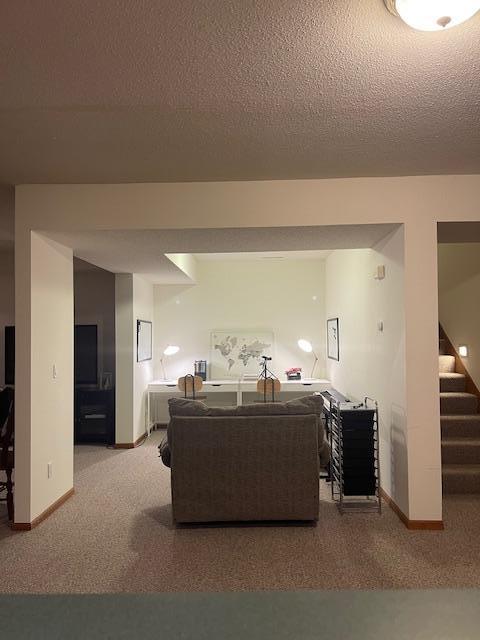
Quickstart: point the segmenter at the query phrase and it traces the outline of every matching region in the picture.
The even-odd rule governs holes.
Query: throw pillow
[[[209,409],[206,404],[200,401],[181,398],[171,398],[168,400],[170,417],[177,416],[204,416],[209,415]]]

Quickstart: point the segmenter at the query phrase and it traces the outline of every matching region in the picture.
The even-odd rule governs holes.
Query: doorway
[[[109,272],[75,257],[74,262],[74,438],[75,444],[95,443],[109,445],[115,444],[115,275]]]
[[[439,322],[439,366],[443,491],[444,495],[466,494],[480,496],[480,293],[480,223],[438,223]]]

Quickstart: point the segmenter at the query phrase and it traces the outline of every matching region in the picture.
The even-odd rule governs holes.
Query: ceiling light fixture
[[[395,15],[400,17],[403,21],[416,30],[427,31],[433,31],[442,30],[453,27],[469,19],[480,10],[480,0],[384,0],[386,6],[389,11]]]

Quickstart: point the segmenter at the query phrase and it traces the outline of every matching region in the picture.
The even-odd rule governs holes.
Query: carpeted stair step
[[[439,373],[440,385],[440,392],[465,392],[466,379],[464,375],[459,373]]]
[[[480,438],[480,414],[475,414],[473,415],[457,415],[441,416],[441,432],[442,438]]]
[[[439,354],[441,355],[445,355],[446,344],[446,340],[442,338],[440,338],[439,341]]]
[[[442,467],[443,490],[444,494],[471,494],[480,493],[480,464],[462,465],[449,464]]]
[[[476,395],[460,392],[442,392],[440,395],[440,411],[441,415],[475,414],[478,410],[478,400]]]
[[[450,464],[457,465],[469,465],[471,464],[480,465],[480,439],[454,438],[456,439],[451,438],[447,439],[442,439],[442,463],[446,465]]]
[[[439,373],[451,373],[455,372],[455,357],[450,355],[439,355]]]

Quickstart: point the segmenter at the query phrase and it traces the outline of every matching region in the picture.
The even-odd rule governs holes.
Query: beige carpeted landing
[[[176,529],[171,525],[169,472],[158,459],[156,446],[162,434],[157,431],[147,443],[135,450],[117,451],[91,446],[77,447],[76,452],[75,496],[33,532],[12,532],[6,525],[4,505],[0,503],[0,592],[113,592],[338,589],[370,589],[480,586],[480,497],[450,496],[445,502],[446,531],[442,532],[408,532],[387,507],[382,516],[361,514],[339,515],[335,506],[322,500],[320,521],[316,527],[280,526],[184,528]]]

